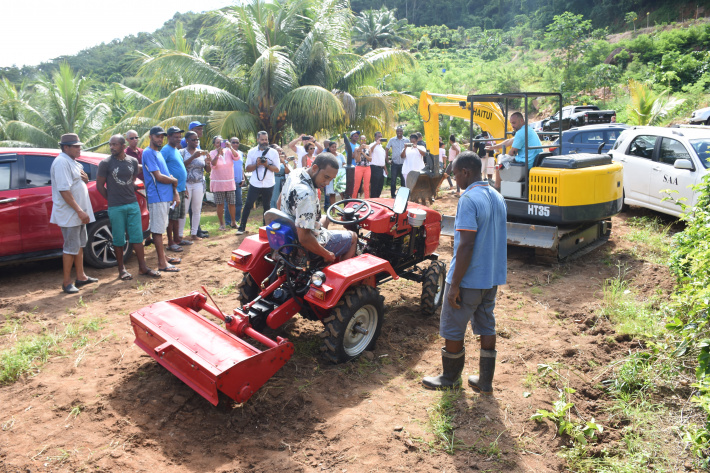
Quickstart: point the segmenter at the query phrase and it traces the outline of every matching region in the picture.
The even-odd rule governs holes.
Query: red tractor
[[[327,219],[358,233],[358,252],[354,258],[329,264],[299,246],[294,220],[285,213],[272,208],[264,216],[267,225],[260,228],[259,233],[245,238],[238,249],[232,252],[229,265],[244,272],[239,288],[240,306],[234,309],[232,315],[226,315],[214,304],[209,304],[205,295],[195,292],[180,298],[156,303],[130,314],[137,345],[214,405],[218,404],[218,390],[238,402],[245,402],[288,361],[294,350],[292,342],[277,336],[275,341],[264,334],[266,329],[277,329],[299,312],[303,318],[322,321],[324,328],[321,351],[328,362],[339,363],[349,361],[374,348],[384,320],[384,297],[379,294],[378,284],[401,277],[422,283],[421,307],[424,314],[431,315],[441,306],[446,269],[436,253],[441,231],[441,213],[407,201],[410,189],[400,188],[395,199],[343,200],[328,208]],[[201,309],[223,320],[224,328],[199,314]],[[424,269],[417,266],[428,259],[431,263]],[[254,340],[261,348],[247,342],[247,338]]]

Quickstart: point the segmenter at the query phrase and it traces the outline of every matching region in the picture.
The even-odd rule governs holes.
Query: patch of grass
[[[625,270],[619,265],[619,276],[605,280],[602,288],[603,300],[600,315],[609,319],[615,327],[616,331],[621,334],[627,334],[645,337],[653,337],[661,333],[664,327],[664,320],[657,310],[653,310],[651,301],[642,302],[637,300],[635,295],[625,278]]]
[[[227,285],[213,291],[214,294],[220,295],[224,296],[232,294],[236,291],[237,284],[236,282],[232,282]]]
[[[536,295],[541,295],[543,292],[542,288],[538,286],[534,286],[530,289],[530,293]]]
[[[78,406],[73,406],[66,420],[68,420],[73,417],[75,420],[85,407],[82,405],[76,405]]]
[[[18,333],[22,327],[22,324],[18,318],[12,317],[13,313],[7,313],[3,314],[4,320],[0,328],[0,335],[10,335]]]
[[[321,343],[318,337],[306,337],[305,338],[296,340],[294,343],[294,354],[298,357],[306,357],[308,358],[316,356],[319,352]]]
[[[669,232],[669,225],[664,225],[658,218],[642,217],[632,217],[627,220],[627,224],[635,230],[626,234],[623,238],[635,244],[631,251],[637,256],[645,258],[657,264],[664,264],[668,261],[669,251],[671,244],[671,236]]]
[[[453,422],[455,415],[455,407],[457,402],[462,394],[462,389],[443,390],[439,399],[429,410],[429,425],[431,430],[435,437],[432,447],[440,449],[449,454],[454,454],[456,449],[460,447],[460,443],[455,437],[455,430]]]
[[[659,385],[676,375],[678,369],[672,360],[660,360],[647,353],[635,353],[616,365],[613,377],[602,383],[613,401],[607,408],[610,425],[620,433],[620,440],[592,456],[585,449],[578,446],[562,452],[571,470],[581,472],[600,472],[677,471],[678,452],[670,451],[677,442],[677,432],[667,426],[669,411],[667,407],[652,401],[658,397],[654,393]]]
[[[63,354],[63,350],[59,345],[66,340],[83,340],[87,332],[95,332],[101,328],[102,319],[92,319],[85,321],[80,321],[67,325],[63,332],[54,332],[20,338],[12,348],[0,352],[0,385],[11,384],[24,374],[36,374],[52,355]],[[88,342],[88,337],[84,343]]]

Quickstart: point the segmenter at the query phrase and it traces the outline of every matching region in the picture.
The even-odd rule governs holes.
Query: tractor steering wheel
[[[369,204],[366,200],[358,199],[346,199],[335,203],[328,208],[326,216],[332,223],[344,225],[349,224],[356,224],[361,222],[368,218],[373,212]],[[346,208],[341,206],[349,203],[358,203],[354,207]],[[365,213],[361,214],[364,209]],[[341,219],[337,219],[338,215]]]

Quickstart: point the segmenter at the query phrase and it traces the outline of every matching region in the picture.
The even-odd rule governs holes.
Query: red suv
[[[49,223],[52,207],[50,168],[53,161],[61,151],[53,149],[5,148],[0,150],[0,264],[60,257],[62,256],[63,239],[59,226]],[[78,159],[90,179],[88,186],[90,198],[96,221],[87,226],[88,241],[84,251],[84,259],[87,264],[97,268],[115,267],[116,262],[107,210],[107,202],[95,188],[99,162],[107,156],[103,154],[83,152]],[[142,182],[138,181],[136,194],[141,210],[143,231],[147,232],[149,217]],[[130,256],[132,247],[127,243],[124,253],[126,258]]]

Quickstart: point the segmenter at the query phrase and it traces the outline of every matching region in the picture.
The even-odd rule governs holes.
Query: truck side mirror
[[[410,189],[406,187],[400,187],[396,193],[395,199],[393,207],[393,211],[397,214],[403,214],[406,210],[410,193]]]
[[[692,163],[689,159],[676,159],[674,163],[674,169],[694,170],[694,167]]]

